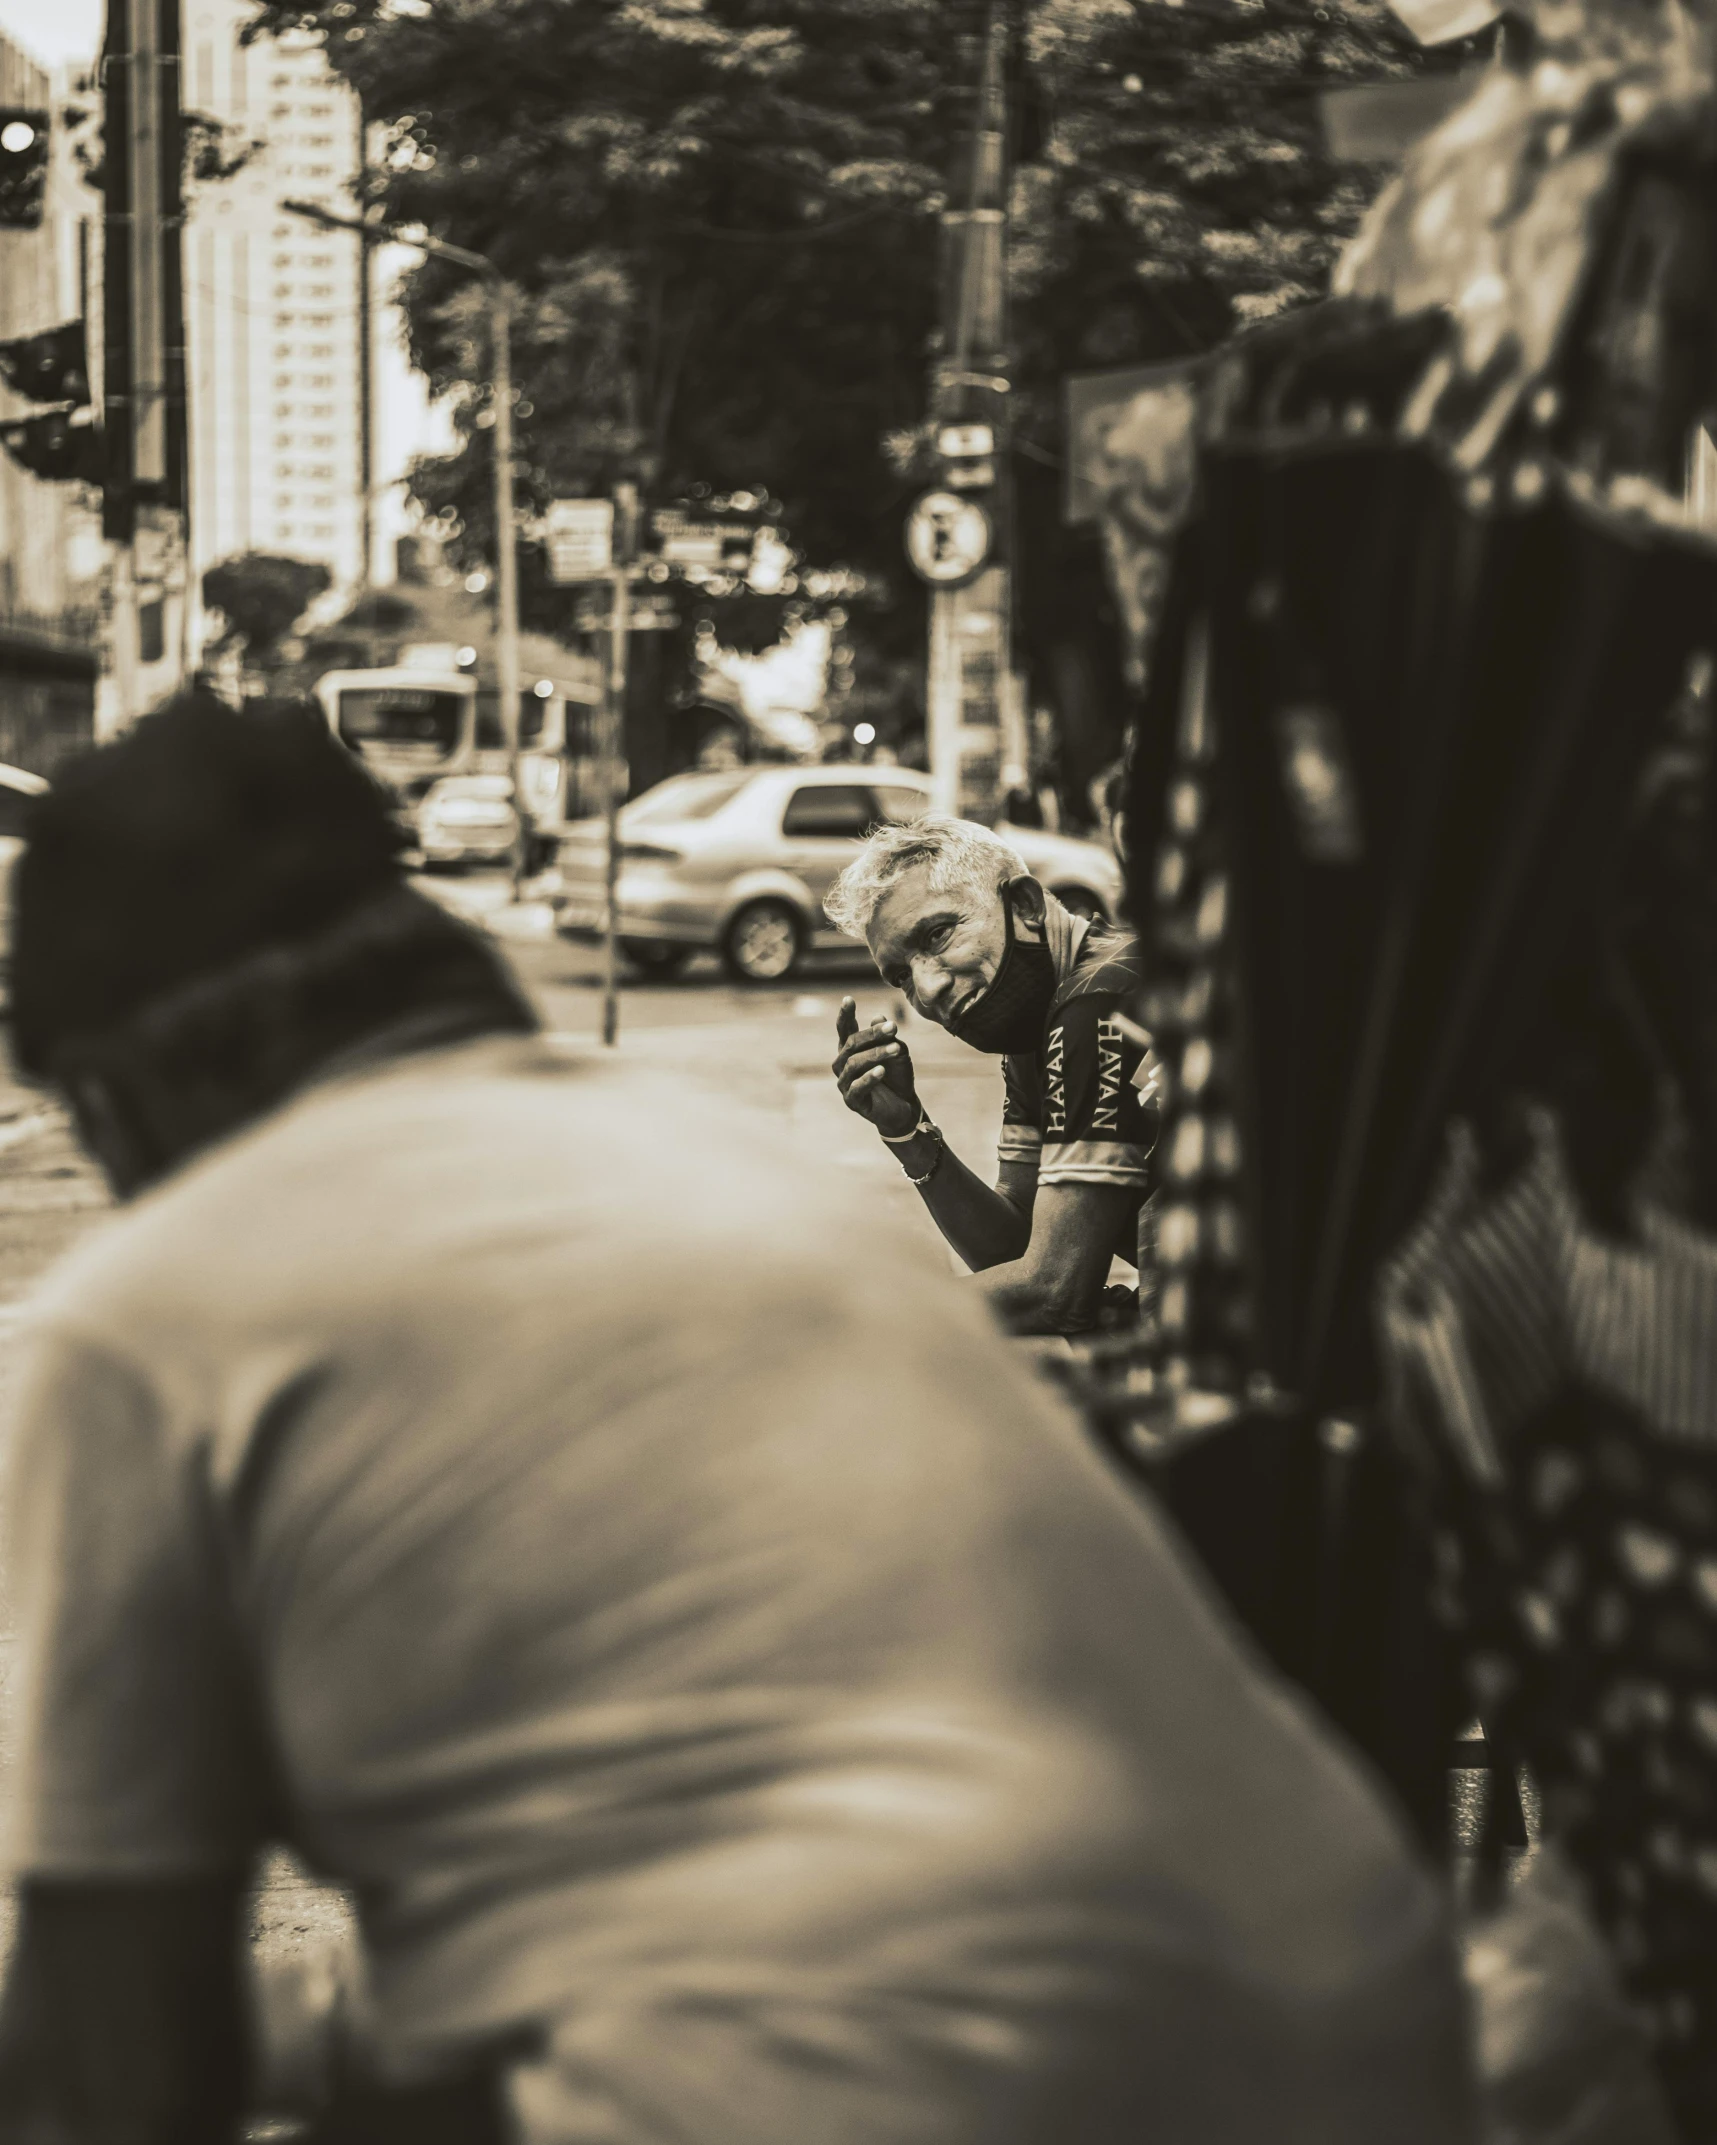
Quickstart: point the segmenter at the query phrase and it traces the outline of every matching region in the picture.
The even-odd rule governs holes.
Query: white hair
[[[909,823],[881,825],[867,838],[856,857],[843,871],[823,903],[826,915],[837,928],[859,938],[866,938],[875,911],[891,883],[921,864],[929,867],[929,887],[936,892],[960,891],[980,895],[998,890],[1007,881],[1028,874],[1024,860],[1011,845],[987,827],[946,814],[929,813]]]

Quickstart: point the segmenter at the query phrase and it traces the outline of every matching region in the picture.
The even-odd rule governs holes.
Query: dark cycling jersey
[[[1158,1125],[1156,1060],[1130,1023],[1123,1024],[1125,1003],[1141,982],[1138,948],[1132,936],[1090,931],[1071,971],[1058,986],[1046,1017],[1043,1042],[1037,1052],[1009,1054],[1004,1062],[1005,1101],[998,1153],[1003,1165],[1034,1165],[1039,1184],[1088,1183],[1136,1187],[1141,1205],[1156,1182],[1152,1157]],[[1131,1223],[1119,1252],[1136,1264]]]

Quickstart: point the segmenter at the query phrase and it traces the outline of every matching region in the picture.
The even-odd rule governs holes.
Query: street
[[[856,997],[862,1020],[886,1013],[898,1021],[909,1042],[925,1104],[957,1153],[986,1171],[993,1156],[1001,1109],[1001,1069],[916,1017],[878,978],[863,951],[810,955],[797,976],[773,986],[731,983],[714,955],[699,956],[672,982],[647,981],[623,966],[619,1053],[624,1062],[675,1068],[784,1119],[796,1146],[864,1173],[882,1196],[911,1198],[910,1189],[871,1128],[843,1107],[830,1075],[838,1008],[844,994]],[[458,912],[484,921],[504,944],[542,1012],[548,1032],[562,1047],[600,1049],[603,962],[600,949],[555,938],[546,904],[507,905],[507,885],[498,873],[420,881]]]

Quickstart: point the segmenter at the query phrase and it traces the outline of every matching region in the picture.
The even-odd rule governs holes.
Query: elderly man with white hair
[[[880,973],[920,1013],[974,1048],[1003,1058],[1004,1106],[996,1186],[987,1185],[952,1152],[918,1097],[908,1043],[887,1018],[860,1028],[854,1000],[842,1001],[833,1071],[848,1107],[871,1122],[892,1149],[947,1241],[976,1273],[999,1316],[1020,1333],[1073,1333],[1095,1326],[1114,1255],[1137,1267],[1142,1216],[1152,1189],[1157,1115],[1149,1041],[1126,1016],[1125,1002],[1140,980],[1134,940],[1070,915],[1032,875],[1004,837],[946,814],[876,829],[833,888],[824,907],[835,925],[865,940]]]

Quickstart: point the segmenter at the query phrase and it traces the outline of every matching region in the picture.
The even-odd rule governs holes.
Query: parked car
[[[646,974],[671,975],[698,949],[718,950],[732,975],[751,982],[777,981],[791,974],[807,951],[851,945],[823,916],[821,902],[862,837],[881,821],[910,822],[931,806],[930,777],[909,768],[834,765],[743,768],[672,776],[622,810],[618,925],[624,952]],[[1077,913],[1108,920],[1118,912],[1122,876],[1113,854],[1098,844],[1032,829],[1002,828],[1035,876]],[[604,928],[605,827],[599,819],[570,824],[560,840],[557,904],[559,930],[571,939],[597,939]]]
[[[511,779],[503,774],[463,774],[442,777],[427,790],[415,814],[417,841],[426,865],[456,866],[505,861],[512,853],[518,830]]]
[[[25,825],[30,800],[48,789],[48,784],[41,776],[0,762],[0,1000],[6,995],[5,984],[9,973],[13,917],[12,879],[23,846]]]

